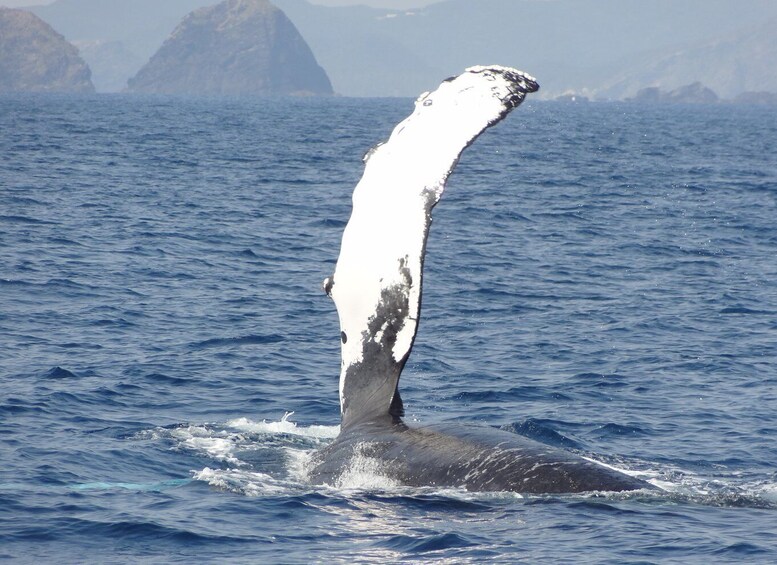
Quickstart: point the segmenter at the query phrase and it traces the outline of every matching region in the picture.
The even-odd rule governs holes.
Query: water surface
[[[320,488],[305,481],[305,457],[338,433],[339,328],[334,306],[319,289],[324,276],[331,275],[364,153],[413,108],[410,100],[192,100],[101,96],[0,97],[0,556],[23,562],[351,562],[355,561],[550,562],[774,562],[777,558],[777,162],[777,113],[755,108],[527,103],[466,151],[435,214],[426,263],[422,324],[401,384],[410,421],[461,421],[511,430],[621,468],[666,489],[659,494],[526,496],[399,488],[364,461],[339,484]]]

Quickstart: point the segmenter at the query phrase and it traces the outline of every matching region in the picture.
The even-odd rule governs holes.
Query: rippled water
[[[573,450],[651,481],[665,491],[624,495],[526,496],[403,488],[389,483],[374,464],[361,460],[337,486],[313,487],[305,479],[305,459],[338,432],[339,323],[319,284],[332,271],[363,153],[412,109],[408,100],[181,100],[100,95],[89,97],[0,97],[0,557],[26,562],[342,562],[387,560],[473,562],[775,562],[777,551],[777,117],[774,109],[527,103],[466,151],[437,210],[428,249],[421,330],[401,383],[409,419],[424,422],[455,420],[500,427]]]

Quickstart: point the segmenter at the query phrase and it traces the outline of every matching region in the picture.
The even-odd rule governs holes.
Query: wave
[[[270,334],[268,335],[250,335],[222,338],[214,338],[190,344],[190,348],[197,349],[226,346],[247,345],[277,343],[286,339],[282,336],[277,334]]]

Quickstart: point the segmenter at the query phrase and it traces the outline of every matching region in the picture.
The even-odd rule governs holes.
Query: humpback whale
[[[387,141],[370,150],[364,157],[365,170],[353,193],[352,212],[342,237],[341,247],[334,274],[323,282],[324,291],[334,300],[340,322],[341,366],[339,385],[342,430],[332,443],[313,454],[307,471],[310,481],[319,484],[335,484],[358,455],[379,461],[381,473],[404,485],[464,488],[473,491],[513,491],[521,493],[572,493],[588,491],[620,491],[650,488],[649,484],[574,454],[512,433],[484,427],[443,424],[412,426],[403,421],[404,409],[397,385],[415,338],[420,316],[423,262],[433,209],[442,196],[447,179],[463,151],[487,128],[497,123],[539,87],[534,78],[516,69],[498,66],[476,66],[442,82],[436,91],[421,94],[411,115],[397,125]]]

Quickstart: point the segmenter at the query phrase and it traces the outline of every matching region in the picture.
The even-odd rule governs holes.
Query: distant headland
[[[68,42],[48,24],[32,13],[24,10],[0,7],[0,92],[68,92],[89,93],[95,90],[91,80],[91,71],[74,46]]]
[[[332,86],[326,73],[317,63],[310,48],[286,15],[267,0],[227,0],[217,5],[198,9],[186,16],[163,45],[128,83],[128,91],[150,93],[239,96],[246,95],[332,95]]]

